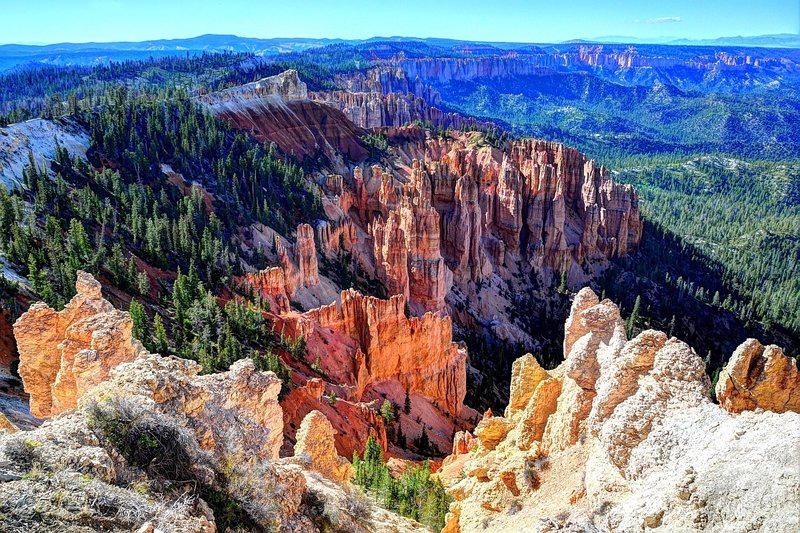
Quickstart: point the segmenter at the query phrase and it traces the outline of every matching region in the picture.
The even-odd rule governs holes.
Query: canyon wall
[[[216,115],[227,121],[235,128],[249,132],[261,141],[275,143],[283,152],[300,160],[322,157],[334,166],[339,165],[342,157],[357,161],[364,159],[368,153],[359,138],[366,132],[357,127],[340,111],[330,106],[309,100],[306,84],[300,80],[296,71],[290,70],[252,83],[201,96],[199,101]]]
[[[556,47],[550,51],[540,50],[511,51],[504,54],[479,57],[434,57],[412,58],[400,57],[387,60],[383,70],[390,72],[396,68],[403,72],[395,76],[402,79],[414,80],[408,84],[416,89],[425,88],[421,96],[433,94],[435,90],[427,85],[473,80],[479,78],[503,78],[534,75],[547,71],[583,71],[617,73],[629,70],[641,70],[644,74],[642,81],[648,78],[646,71],[681,68],[703,75],[715,75],[722,71],[750,71],[756,73],[761,68],[783,68],[796,72],[800,67],[796,60],[775,57],[766,52],[759,56],[750,51],[745,55],[704,48],[685,49],[684,53],[661,53],[657,46],[588,44],[587,45]],[[387,76],[376,73],[367,79],[383,79]]]
[[[445,531],[520,531],[532,525],[533,530],[640,531],[644,529],[724,531],[738,529],[793,531],[800,525],[796,509],[800,472],[786,457],[800,453],[800,413],[772,411],[773,398],[750,393],[748,409],[769,409],[757,412],[747,411],[721,394],[719,407],[709,397],[710,384],[702,360],[687,344],[651,329],[628,341],[618,307],[608,300],[601,301],[587,288],[577,294],[565,330],[565,362],[553,371],[542,370],[530,354],[514,364],[509,406],[504,417],[486,417],[475,427],[475,440],[459,439],[473,449],[467,456],[461,448],[446,460],[442,475],[454,480],[448,491],[455,497]],[[775,349],[768,350],[764,371],[755,370],[762,389],[794,394],[799,383],[794,362]],[[764,352],[752,339],[730,363],[726,375],[742,378],[738,360]],[[730,391],[721,380],[718,391]]]
[[[510,325],[508,293],[530,291],[529,277],[537,274],[546,286],[560,273],[565,273],[570,287],[593,279],[613,257],[624,256],[636,250],[643,233],[636,191],[630,186],[613,183],[606,171],[575,150],[557,143],[527,139],[505,143],[499,148],[486,143],[482,134],[473,132],[436,137],[417,127],[385,130],[399,157],[393,168],[356,168],[351,178],[333,177],[325,186],[337,209],[330,210],[334,225],[355,224],[361,231],[354,232],[356,242],[347,246],[360,260],[365,270],[383,282],[390,294],[403,294],[413,314],[448,310],[460,321],[459,310],[468,309],[476,320],[485,320],[492,315]],[[515,332],[512,324],[508,336],[524,341],[525,332]]]
[[[335,90],[333,91],[311,93],[312,100],[323,103],[339,110],[357,126],[368,129],[386,127],[398,127],[405,126],[417,121],[430,124],[433,128],[456,129],[487,129],[493,127],[492,123],[471,118],[458,113],[445,111],[430,104],[426,98],[412,93],[351,92],[349,91]]]
[[[365,296],[351,289],[341,293],[341,302],[311,310],[296,318],[288,315],[285,320],[294,322],[292,329],[304,335],[310,354],[326,350],[325,359],[334,357],[338,347],[347,361],[337,361],[336,381],[352,386],[352,400],[361,401],[368,389],[381,382],[394,381],[404,390],[419,393],[456,418],[461,412],[466,391],[466,350],[452,341],[452,324],[449,317],[428,313],[420,317],[407,317],[405,313],[405,298],[400,294],[386,300]],[[394,398],[399,405],[404,398]]]

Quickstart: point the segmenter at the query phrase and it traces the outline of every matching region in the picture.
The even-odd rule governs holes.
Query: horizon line
[[[0,43],[0,46],[22,46],[34,48],[42,48],[50,46],[69,45],[85,45],[140,44],[149,42],[184,41],[208,37],[229,37],[243,39],[265,41],[288,40],[300,41],[304,40],[319,41],[364,42],[374,40],[383,40],[390,41],[398,39],[410,39],[422,41],[434,40],[486,44],[569,44],[576,41],[584,41],[588,43],[609,44],[657,44],[668,45],[673,42],[709,41],[727,39],[748,39],[768,37],[796,37],[800,40],[800,33],[781,32],[777,33],[750,35],[725,35],[714,37],[693,38],[672,36],[646,37],[607,35],[588,38],[584,37],[577,37],[560,40],[528,41],[506,41],[474,40],[459,38],[427,36],[421,37],[406,35],[395,35],[387,36],[375,35],[363,38],[325,37],[252,37],[226,33],[207,33],[185,37],[165,37],[135,40],[103,41],[63,41],[43,43],[34,43],[14,42]],[[652,41],[648,43],[640,43],[626,41],[600,42],[601,39],[624,39]]]

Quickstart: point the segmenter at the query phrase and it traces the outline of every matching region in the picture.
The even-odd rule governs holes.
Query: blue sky
[[[361,38],[396,35],[494,41],[547,42],[612,35],[645,38],[665,37],[694,38],[800,32],[800,0],[664,0],[660,1],[584,0],[370,0],[286,0],[274,1],[244,0],[195,0],[185,1],[149,0],[0,0],[3,23],[0,32],[0,43],[41,43],[140,40],[189,37],[207,33],[232,34],[249,37],[322,37]]]

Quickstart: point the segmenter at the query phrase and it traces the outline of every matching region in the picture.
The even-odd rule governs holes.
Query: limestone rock
[[[200,102],[209,108],[212,113],[229,122],[235,127],[250,132],[260,141],[276,143],[283,152],[299,159],[322,157],[335,164],[344,157],[357,161],[365,159],[369,153],[359,140],[365,131],[351,122],[345,114],[331,106],[310,100],[306,85],[295,70],[288,71],[241,86],[210,93],[199,98]]]
[[[460,431],[456,433],[453,442],[453,447],[451,455],[455,456],[467,454],[471,451],[475,444],[475,437],[468,431]]]
[[[200,376],[201,366],[193,361],[145,353],[128,363],[121,364],[110,371],[107,380],[101,383],[81,400],[82,404],[122,395],[130,395],[145,398],[152,403],[153,408],[171,414],[194,432],[201,447],[217,455],[234,453],[238,450],[251,457],[263,459],[277,459],[283,440],[283,415],[278,399],[282,381],[271,372],[258,372],[250,359],[239,360],[233,364],[227,372]]]
[[[499,322],[508,340],[525,340],[525,334],[503,304],[510,299],[494,285],[500,279],[509,285],[511,292],[530,290],[529,275],[551,280],[564,271],[571,286],[588,281],[607,266],[609,258],[625,255],[636,249],[642,236],[637,194],[631,187],[614,184],[605,171],[574,150],[554,143],[528,139],[511,142],[499,148],[481,146],[480,133],[452,133],[444,138],[431,136],[422,129],[412,127],[387,130],[387,134],[401,161],[392,169],[379,171],[356,168],[350,180],[346,175],[336,189],[340,216],[359,226],[355,241],[347,244],[367,272],[374,272],[392,294],[404,294],[412,314],[448,309],[456,318],[470,321],[470,317]]]
[[[548,373],[539,365],[535,357],[529,353],[513,362],[510,390],[509,403],[505,411],[505,417],[509,418],[513,418],[516,413],[524,409],[533,395],[540,382],[550,377]]]
[[[0,413],[0,431],[7,431],[11,433],[15,433],[19,431],[19,428],[10,421],[8,419],[3,413]]]
[[[294,456],[310,460],[310,468],[319,472],[327,478],[339,482],[345,482],[350,481],[354,474],[352,466],[345,458],[339,456],[335,447],[334,430],[329,420],[320,411],[312,411],[304,418],[297,435],[297,441],[294,448]]]
[[[493,450],[505,437],[512,427],[510,421],[503,417],[491,417],[482,419],[475,429],[475,434],[482,446],[488,450]]]
[[[779,347],[774,345],[764,346],[755,339],[748,339],[737,348],[725,367],[720,373],[716,387],[716,396],[721,406],[733,413],[760,408],[780,413],[787,411],[800,411],[800,373],[797,368],[796,358],[787,357]]]
[[[127,313],[118,311],[102,297],[100,284],[89,274],[79,270],[76,283],[76,294],[62,311],[56,312],[44,303],[33,304],[14,324],[14,331],[20,356],[19,372],[30,398],[31,413],[40,418],[53,416],[76,406],[78,398],[90,388],[104,380],[111,369],[120,363],[133,360],[143,349],[140,343],[131,337],[132,323]]]
[[[554,531],[595,531],[638,532],[648,528],[670,531],[729,531],[736,530],[795,531],[800,525],[796,511],[800,474],[793,459],[800,451],[800,414],[793,411],[794,367],[776,347],[764,347],[752,340],[738,349],[718,390],[724,408],[711,403],[705,365],[689,345],[651,329],[627,342],[617,307],[585,289],[577,296],[565,329],[566,361],[542,379],[537,372],[522,372],[531,359],[527,355],[515,364],[512,382],[514,405],[529,397],[522,411],[508,410],[509,417],[484,418],[475,430],[481,443],[466,461],[455,455],[447,458],[441,475],[452,482],[448,490],[455,500],[448,515],[447,531]],[[785,409],[783,413],[748,410],[769,404],[770,392]]]

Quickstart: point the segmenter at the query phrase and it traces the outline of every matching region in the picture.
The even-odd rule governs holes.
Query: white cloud
[[[665,17],[659,17],[648,19],[636,20],[635,22],[639,24],[664,24],[679,23],[682,21],[682,17],[678,16],[667,16]]]

